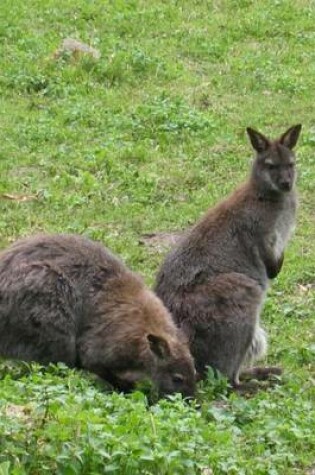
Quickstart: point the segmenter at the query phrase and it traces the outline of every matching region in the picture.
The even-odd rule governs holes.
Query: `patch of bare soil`
[[[155,232],[143,234],[139,240],[139,244],[152,248],[160,252],[177,244],[182,236],[181,232],[172,233],[164,232]]]

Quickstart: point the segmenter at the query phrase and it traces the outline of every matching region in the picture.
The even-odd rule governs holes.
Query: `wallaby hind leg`
[[[236,273],[230,273],[220,275],[203,284],[198,285],[181,297],[175,310],[170,309],[178,325],[182,327],[189,340],[192,353],[195,359],[197,372],[202,375],[206,375],[206,366],[211,366],[227,376],[233,385],[237,386],[239,382],[239,373],[254,338],[259,316],[258,314],[263,296],[263,292],[256,282],[244,275]]]
[[[244,364],[243,364],[246,368],[241,370],[240,378],[242,381],[251,379],[262,380],[267,380],[271,377],[276,375],[278,376],[282,374],[281,368],[277,367],[252,367],[252,364],[256,361],[264,357],[267,352],[267,336],[265,330],[258,324],[256,327],[254,336],[250,346],[245,357]],[[248,364],[248,368],[246,367]]]
[[[209,322],[207,325],[199,324],[190,334],[189,340],[192,353],[194,355],[197,373],[202,377],[206,376],[208,366],[219,371],[227,377],[234,384],[238,384],[238,376],[246,350],[251,340],[252,332],[250,325],[234,324],[227,322],[225,326],[216,322]],[[226,341],[223,337],[227,337]]]
[[[280,376],[282,372],[281,368],[275,367],[254,367],[245,370],[241,372],[240,376],[240,380],[238,384],[233,386],[233,390],[241,395],[252,395],[260,391],[271,387],[278,383],[278,380],[274,376]]]
[[[267,380],[271,378],[273,376],[281,376],[283,372],[281,368],[279,367],[273,366],[267,367],[269,366],[265,367],[254,367],[243,370],[242,371],[240,375],[240,379],[243,380],[254,379],[264,381],[262,380]]]
[[[23,265],[15,269],[0,269],[0,288],[1,292],[0,309],[0,355],[5,357],[21,359],[27,361],[37,361],[43,364],[61,361],[73,367],[76,360],[76,315],[78,304],[74,290],[67,278],[47,264],[39,263]]]

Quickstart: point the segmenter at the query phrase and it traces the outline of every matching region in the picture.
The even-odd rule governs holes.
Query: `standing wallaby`
[[[137,382],[147,378],[152,380],[160,395],[178,392],[186,396],[193,396],[195,388],[195,368],[187,345],[164,305],[143,283],[140,277],[128,270],[123,263],[100,244],[79,236],[71,235],[41,235],[19,241],[0,255],[0,356],[45,363],[62,361],[71,367],[78,367],[90,370],[122,390],[132,389]]]
[[[166,258],[157,276],[156,291],[172,314],[174,321],[187,335],[198,373],[204,377],[207,366],[211,366],[227,376],[235,387],[239,386],[239,377],[241,366],[251,363],[263,355],[267,348],[266,335],[259,322],[259,316],[268,286],[268,280],[276,277],[282,267],[285,247],[294,227],[297,202],[295,188],[295,157],[292,151],[299,137],[301,125],[296,125],[285,132],[279,139],[272,141],[251,128],[246,129],[256,154],[249,179],[227,198],[209,210],[205,215],[183,238],[179,244]],[[279,374],[279,368],[252,368],[252,375],[263,376],[273,371]]]

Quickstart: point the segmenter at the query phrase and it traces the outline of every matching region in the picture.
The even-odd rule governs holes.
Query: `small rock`
[[[23,419],[28,419],[30,410],[25,406],[12,404],[8,404],[5,409],[5,414],[7,417]]]
[[[86,54],[91,56],[95,59],[100,59],[101,55],[100,51],[84,43],[79,41],[72,38],[65,38],[62,43],[60,47],[56,51],[54,54],[54,57],[57,58],[61,57],[64,53],[70,53],[73,57],[77,58],[81,55]]]
[[[211,468],[207,467],[206,467],[202,469],[201,474],[204,475],[213,475],[213,472]]]

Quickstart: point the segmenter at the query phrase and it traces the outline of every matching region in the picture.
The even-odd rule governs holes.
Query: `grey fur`
[[[161,301],[146,287],[138,276],[127,269],[123,263],[100,244],[79,236],[69,235],[41,235],[19,241],[0,255],[0,356],[40,362],[44,364],[61,361],[72,367],[81,367],[94,372],[122,390],[132,389],[137,381],[151,377],[160,393],[182,392],[186,396],[194,393],[195,371],[192,358],[186,344]]]
[[[267,343],[265,334],[260,326],[259,317],[269,280],[276,277],[282,266],[284,249],[294,227],[297,202],[295,190],[295,159],[292,149],[298,141],[301,125],[288,129],[278,140],[272,141],[252,129],[246,129],[256,153],[249,179],[222,202],[210,209],[192,229],[186,233],[179,245],[168,254],[159,271],[156,282],[156,291],[172,314],[174,320],[187,335],[198,372],[203,376],[208,365],[218,369],[229,378],[234,385],[238,386],[240,369],[244,362],[256,360],[266,351]]]

